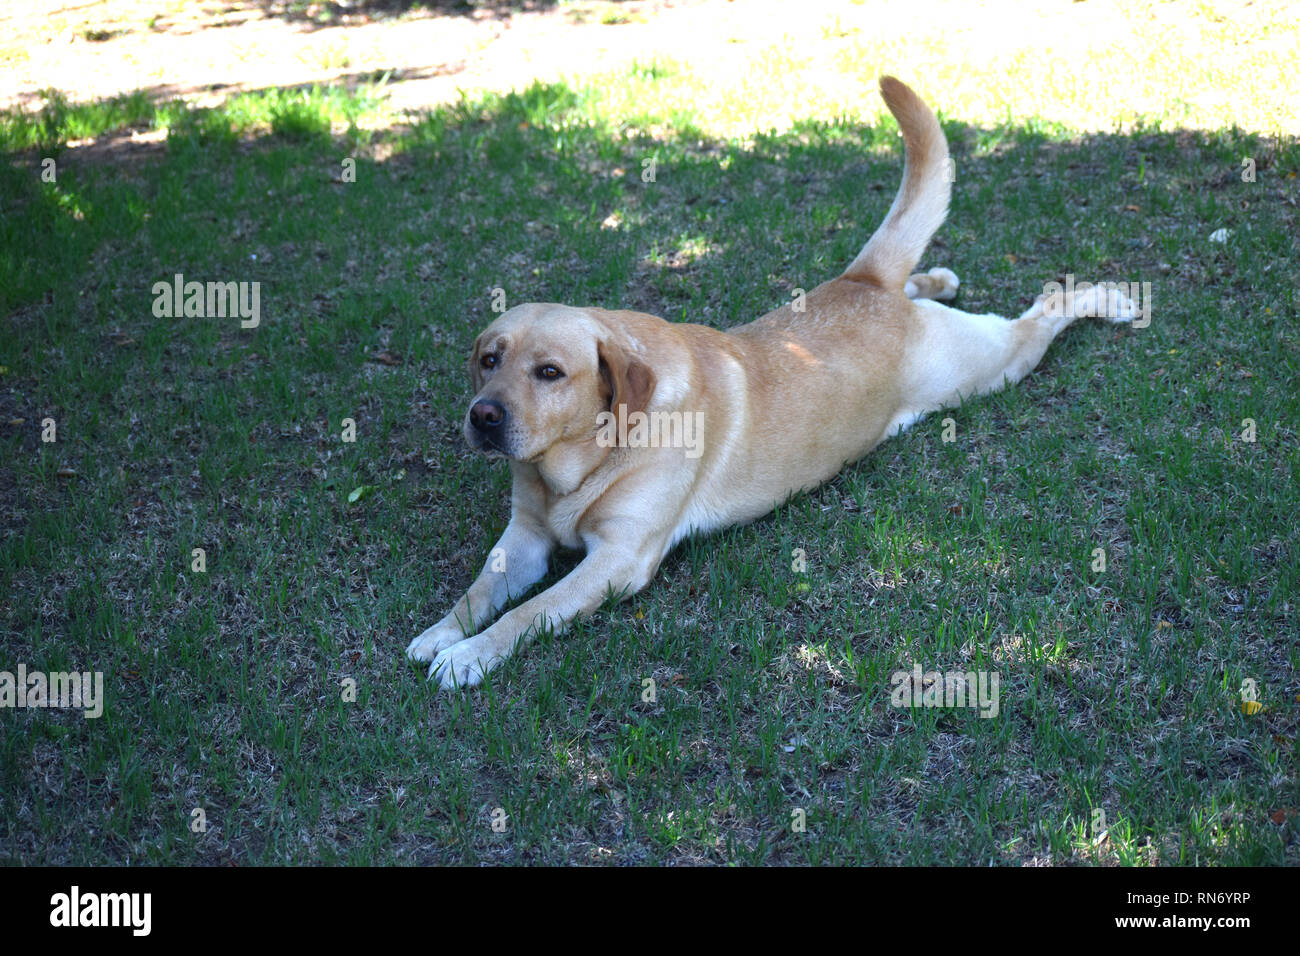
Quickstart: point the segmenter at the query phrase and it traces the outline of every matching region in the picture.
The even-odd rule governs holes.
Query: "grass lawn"
[[[378,90],[264,91],[203,112],[141,96],[4,115],[0,130],[0,606],[0,669],[103,671],[104,716],[51,709],[0,709],[0,858],[12,863],[899,863],[1300,864],[1297,422],[1300,416],[1297,250],[1300,147],[1294,138],[1145,121],[1111,133],[1081,133],[1021,111],[1008,122],[973,122],[944,101],[942,76],[918,85],[941,111],[958,167],[951,216],[922,264],[950,266],[962,279],[958,308],[1016,315],[1053,279],[1149,281],[1153,316],[1144,330],[1078,322],[1019,387],[929,419],[758,523],[682,544],[646,590],[556,638],[544,635],[472,693],[435,693],[402,650],[467,587],[508,518],[508,469],[469,453],[458,433],[470,391],[464,360],[499,287],[510,305],[533,300],[632,308],[722,327],[750,320],[843,269],[886,212],[902,169],[893,120],[813,114],[778,132],[723,135],[682,105],[691,77],[653,62],[589,83],[542,83],[515,95],[473,95],[404,126],[371,129]],[[890,706],[891,673],[912,668],[999,673],[999,714]],[[244,329],[237,318],[155,318],[153,284],[185,279],[260,283],[260,325]],[[82,160],[67,142],[131,127],[145,134],[135,147]],[[1244,714],[1240,688],[1255,681],[1263,710]],[[543,587],[577,562],[557,562]]]

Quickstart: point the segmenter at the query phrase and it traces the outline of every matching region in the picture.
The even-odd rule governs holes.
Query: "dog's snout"
[[[486,431],[498,428],[505,422],[507,415],[507,409],[499,402],[485,399],[475,402],[470,409],[470,421],[473,427],[481,431]]]

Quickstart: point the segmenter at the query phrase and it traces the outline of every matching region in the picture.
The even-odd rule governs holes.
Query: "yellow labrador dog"
[[[1053,339],[1076,318],[1092,314],[1123,322],[1135,316],[1132,304],[1115,288],[1041,297],[1018,320],[960,312],[933,300],[953,298],[959,281],[948,269],[909,276],[947,213],[950,191],[947,143],[934,114],[910,88],[888,76],[879,87],[904,136],[903,183],[883,223],[843,274],[752,323],[723,332],[699,325],[671,323],[647,314],[549,304],[523,304],[504,313],[478,336],[469,362],[475,392],[463,429],[472,447],[508,461],[513,474],[512,517],[481,573],[448,615],[410,642],[407,655],[430,664],[429,676],[447,687],[475,685],[541,627],[562,631],[574,618],[594,612],[611,593],[624,598],[646,586],[671,548],[685,536],[759,518],[795,493],[821,484],[885,439],[934,411],[1017,381],[1034,368]],[[541,580],[554,546],[586,550],[586,557],[563,580],[492,621],[501,608]]]

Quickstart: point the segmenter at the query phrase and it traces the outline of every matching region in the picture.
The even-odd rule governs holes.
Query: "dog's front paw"
[[[503,658],[495,654],[489,643],[473,638],[444,649],[434,658],[430,667],[428,677],[444,689],[464,688],[478,685],[486,675],[498,665]]]
[[[423,662],[432,660],[443,650],[457,643],[464,641],[467,637],[456,622],[440,621],[411,641],[406,650],[407,659]]]

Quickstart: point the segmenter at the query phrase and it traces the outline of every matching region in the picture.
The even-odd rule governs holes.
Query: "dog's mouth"
[[[463,435],[470,448],[490,458],[502,458],[514,460],[518,458],[514,450],[509,429],[484,429],[476,428],[467,420],[463,429]]]
[[[504,437],[493,434],[484,434],[468,427],[465,432],[466,439],[471,448],[490,457],[501,457],[508,458],[512,456],[506,446]]]

